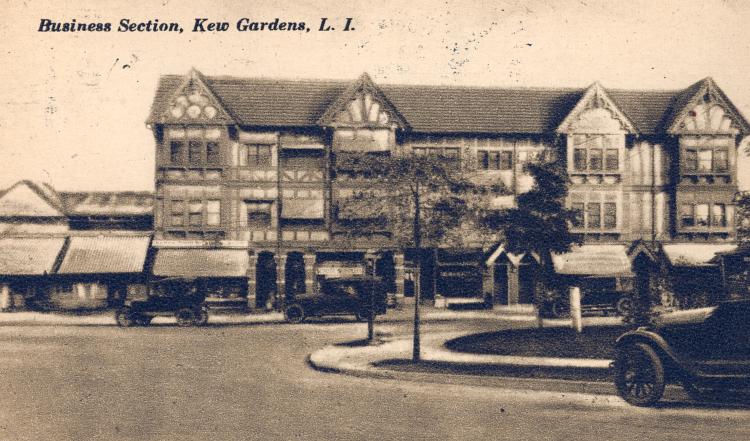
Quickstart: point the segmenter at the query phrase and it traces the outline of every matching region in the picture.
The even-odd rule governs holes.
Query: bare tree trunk
[[[413,362],[419,362],[421,358],[420,323],[421,282],[422,269],[421,236],[421,219],[420,214],[421,208],[419,190],[419,183],[417,180],[415,190],[413,194],[415,206],[415,213],[413,226],[414,242],[416,250],[417,268],[415,279],[415,289],[414,298],[415,302],[414,311],[413,340],[413,352],[412,356]]]

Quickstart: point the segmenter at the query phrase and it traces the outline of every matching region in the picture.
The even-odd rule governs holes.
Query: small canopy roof
[[[569,275],[611,277],[627,275],[632,275],[631,268],[631,263],[627,255],[626,248],[624,245],[596,244],[573,247],[570,252],[561,254],[554,254],[552,257],[555,270],[558,274]]]
[[[725,253],[733,251],[737,248],[737,244],[707,244],[686,243],[682,244],[667,244],[662,247],[671,265],[676,266],[708,266],[713,265],[712,259],[719,253]]]

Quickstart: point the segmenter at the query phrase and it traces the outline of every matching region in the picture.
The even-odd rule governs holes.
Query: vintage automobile
[[[365,320],[369,319],[371,308],[375,315],[385,314],[387,306],[386,286],[380,278],[366,277],[346,277],[348,278],[320,279],[316,285],[315,292],[307,294],[300,294],[284,308],[284,315],[287,322],[292,323],[300,323],[308,317],[330,315],[344,315],[353,314],[359,320]]]
[[[616,342],[616,357],[613,364],[615,383],[618,394],[629,403],[639,406],[650,406],[661,400],[666,383],[681,383],[686,392],[695,399],[703,399],[708,391],[740,390],[750,388],[750,306],[750,300],[724,302],[713,307],[667,313],[658,317],[654,326],[638,328],[619,337]]]
[[[611,290],[607,291],[601,291],[585,290],[582,292],[581,307],[583,313],[599,312],[605,315],[614,314],[620,316],[624,316],[628,314],[632,307],[632,299],[629,293]],[[568,317],[570,310],[568,295],[564,295],[543,305],[543,313],[546,317],[557,318]]]
[[[175,316],[178,326],[198,326],[205,325],[208,321],[208,308],[204,305],[205,294],[199,290],[193,280],[178,278],[165,278],[150,282],[147,298],[126,301],[124,305],[117,309],[115,315],[117,324],[122,327],[139,326],[147,326],[155,316]]]

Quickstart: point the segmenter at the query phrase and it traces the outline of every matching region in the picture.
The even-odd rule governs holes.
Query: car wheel
[[[663,396],[665,385],[664,367],[659,357],[651,346],[644,343],[637,343],[618,350],[615,362],[615,385],[619,396],[629,403],[638,406],[650,406],[656,403]]]
[[[134,320],[136,325],[141,326],[147,326],[151,323],[152,319],[152,317],[144,315],[139,315],[134,318]]]
[[[132,311],[131,312],[130,308],[125,307],[117,310],[115,316],[116,322],[118,326],[123,327],[132,327],[135,323]]]
[[[196,313],[193,309],[189,308],[182,308],[175,313],[175,317],[177,321],[178,326],[186,327],[187,326],[194,326],[197,322],[197,317]]]
[[[205,308],[201,308],[197,316],[197,320],[196,324],[199,326],[203,326],[207,324],[209,319],[209,314],[207,309]]]
[[[306,317],[304,309],[301,305],[297,304],[292,304],[285,308],[284,313],[285,320],[289,323],[301,323]]]
[[[615,304],[615,310],[619,316],[625,316],[630,314],[632,310],[633,306],[633,300],[629,297],[620,297]]]

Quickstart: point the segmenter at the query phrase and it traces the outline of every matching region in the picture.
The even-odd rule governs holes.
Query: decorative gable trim
[[[164,123],[174,123],[191,124],[195,123],[236,124],[237,120],[231,115],[222,102],[209,86],[200,72],[192,68],[185,77],[168,102],[159,122]]]
[[[367,73],[364,73],[332,103],[318,120],[319,125],[325,127],[383,127],[404,129],[408,128],[408,123],[380,89],[376,86]]]
[[[707,77],[698,83],[697,91],[687,98],[686,104],[676,110],[675,116],[667,128],[667,133],[674,135],[679,134],[750,134],[750,125],[711,77]]]
[[[614,131],[635,134],[639,132],[633,123],[608,95],[600,83],[594,82],[587,90],[576,105],[566,117],[556,130],[557,133],[601,133]],[[610,119],[616,123],[616,127],[602,125],[602,120]]]

